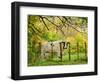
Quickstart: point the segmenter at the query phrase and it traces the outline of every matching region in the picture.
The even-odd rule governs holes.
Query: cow
[[[68,45],[66,41],[59,40],[61,41],[48,42],[45,44],[41,46],[41,58],[45,59],[49,57],[51,57],[49,56],[53,54],[51,54],[52,52],[52,51],[57,53],[57,57],[61,58],[60,57],[61,51],[62,49],[62,54],[65,48],[66,50]],[[61,44],[61,48],[60,46]]]

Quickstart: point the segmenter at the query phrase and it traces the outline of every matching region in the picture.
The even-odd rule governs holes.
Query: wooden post
[[[62,55],[63,45],[64,44],[60,43],[60,56],[62,62]]]
[[[70,42],[69,44],[69,62],[71,59],[71,55],[70,52],[71,54],[70,46]]]
[[[77,41],[77,58],[79,61],[79,43]]]
[[[51,58],[53,58],[53,42],[51,45],[51,54],[52,54]]]
[[[85,55],[87,58],[87,47],[86,42],[84,42],[85,46]]]

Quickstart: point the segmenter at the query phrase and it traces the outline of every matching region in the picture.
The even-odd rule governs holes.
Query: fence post
[[[41,42],[39,42],[39,49],[38,53],[39,51],[38,56],[42,55],[41,54]]]
[[[87,47],[86,42],[84,42],[85,46],[85,55],[87,58]]]
[[[63,46],[62,45],[64,44],[60,43],[60,57],[62,62],[62,52]]]
[[[52,54],[51,58],[53,58],[53,43],[51,43],[51,54]]]
[[[69,62],[71,60],[71,56],[70,51],[71,53],[70,47],[70,43],[68,43],[69,45]]]
[[[79,43],[77,41],[77,58],[79,61]]]

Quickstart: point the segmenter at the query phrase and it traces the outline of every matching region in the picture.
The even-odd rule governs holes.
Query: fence
[[[69,61],[71,61],[72,58],[71,57],[72,55],[77,55],[77,60],[79,60],[81,55],[81,52],[85,54],[84,55],[86,58],[87,60],[87,43],[86,42],[82,43],[77,42],[76,44],[71,44],[69,41],[68,44],[66,55],[70,56],[69,57]],[[59,46],[60,48],[60,59],[62,62],[63,58],[63,47],[61,42]],[[38,54],[38,59],[41,54],[41,48],[42,44],[40,42],[39,44],[39,48],[38,51],[39,49]],[[51,48],[50,55],[51,53],[51,58],[53,58],[54,51],[53,50],[53,46],[51,44]],[[74,54],[73,53],[74,50]],[[73,48],[73,46],[74,46],[74,47]]]
[[[85,41],[83,44],[81,43],[80,45],[78,42],[75,45],[77,46],[74,48],[76,52],[76,55],[77,55],[77,60],[79,60],[80,59],[80,53],[81,53],[80,51],[81,47],[83,47],[84,50],[84,52],[81,52],[84,53],[85,58],[86,57],[87,60],[87,45]],[[72,54],[71,54],[71,50],[72,50],[71,45],[74,45],[69,43],[68,54],[69,54],[69,62],[71,60],[71,56]],[[81,47],[80,46],[81,45]],[[83,46],[82,46],[83,45]]]

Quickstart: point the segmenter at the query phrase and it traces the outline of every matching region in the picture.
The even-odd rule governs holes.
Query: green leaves
[[[59,40],[63,40],[68,41],[71,43],[75,43],[77,42],[81,43],[85,41],[85,42],[89,41],[87,40],[87,36],[88,28],[87,30],[88,23],[88,19],[87,17],[83,17],[67,16],[48,16],[32,15],[28,15],[27,21],[28,20],[27,26],[28,32],[28,56],[29,60],[28,58],[28,63],[29,65],[33,65],[37,59],[38,61],[39,59],[39,55],[42,55],[39,52],[39,43],[43,44],[42,45],[46,42],[51,42]],[[81,45],[82,53],[84,50]],[[74,51],[76,50],[72,49],[73,53],[74,53]],[[73,48],[73,45],[72,46]]]

